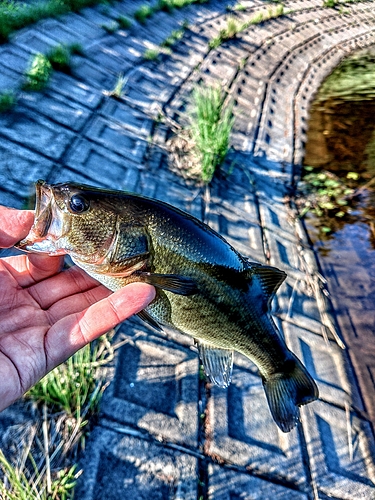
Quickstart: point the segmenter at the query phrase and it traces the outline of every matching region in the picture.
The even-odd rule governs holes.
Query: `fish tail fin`
[[[318,389],[314,381],[302,364],[297,358],[293,357],[286,362],[283,372],[276,373],[263,380],[264,387],[271,413],[276,423],[283,432],[288,432],[296,426],[299,420],[299,406],[309,403],[318,398]]]

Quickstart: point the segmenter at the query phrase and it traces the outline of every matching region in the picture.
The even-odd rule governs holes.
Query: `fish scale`
[[[318,397],[317,386],[300,361],[287,347],[270,316],[270,302],[286,276],[284,272],[272,267],[248,261],[217,233],[196,218],[166,203],[127,192],[104,190],[89,186],[70,183],[47,185],[43,180],[36,183],[37,200],[34,224],[29,234],[17,247],[27,251],[47,253],[51,255],[67,253],[78,266],[113,291],[136,281],[148,283],[156,287],[156,296],[153,302],[139,314],[140,318],[156,328],[168,327],[193,337],[198,344],[199,354],[206,373],[212,383],[226,388],[230,383],[233,364],[233,351],[238,351],[252,360],[259,369],[271,413],[276,423],[283,432],[288,432],[299,422],[299,406],[309,403]]]

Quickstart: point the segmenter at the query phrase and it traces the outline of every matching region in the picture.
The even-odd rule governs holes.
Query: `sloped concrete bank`
[[[32,182],[41,177],[50,182],[72,180],[106,187],[130,190],[166,201],[204,219],[242,253],[255,261],[273,264],[289,274],[274,305],[274,318],[292,350],[300,357],[319,384],[320,400],[303,409],[301,426],[287,435],[278,431],[268,411],[260,377],[249,360],[236,355],[233,381],[228,391],[208,386],[199,375],[199,364],[190,339],[176,334],[163,335],[134,320],[123,325],[117,335],[126,341],[108,374],[111,383],[104,397],[99,424],[92,434],[83,460],[84,472],[75,497],[81,500],[122,498],[227,499],[241,498],[278,499],[375,499],[374,438],[364,399],[347,351],[342,350],[331,336],[337,329],[335,314],[323,291],[315,255],[287,197],[298,176],[303,153],[309,104],[321,81],[343,57],[355,50],[375,44],[375,13],[373,1],[344,5],[343,10],[324,8],[320,0],[285,2],[284,15],[251,27],[211,51],[207,43],[224,28],[229,14],[242,23],[270,6],[261,1],[242,2],[245,9],[228,13],[225,1],[196,5],[168,14],[160,11],[145,24],[109,33],[103,28],[121,15],[130,15],[142,2],[120,2],[110,6],[93,8],[55,20],[46,20],[15,35],[11,42],[0,48],[0,90],[18,87],[32,54],[47,51],[58,43],[81,42],[85,55],[74,56],[71,75],[55,72],[44,93],[22,93],[15,110],[0,116],[0,203],[20,208]],[[167,122],[160,124],[159,113],[181,123],[192,88],[198,83],[221,86],[233,101],[236,118],[228,166],[234,162],[231,176],[214,180],[210,191],[210,202],[170,167],[165,147],[171,133]],[[189,28],[170,54],[150,63],[143,59],[144,50],[158,45],[187,19]],[[120,72],[126,80],[122,98],[116,100],[103,92],[113,89]],[[373,370],[375,355],[363,361]],[[373,345],[368,345],[368,352],[375,354]]]

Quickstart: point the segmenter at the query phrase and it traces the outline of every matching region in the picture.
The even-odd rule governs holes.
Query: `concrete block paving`
[[[291,349],[300,357],[319,385],[321,399],[301,409],[301,424],[287,435],[280,432],[272,420],[256,366],[242,356],[236,355],[232,386],[225,390],[209,385],[202,374],[193,340],[175,332],[158,333],[136,318],[123,324],[116,335],[125,342],[108,369],[109,385],[103,398],[99,420],[89,438],[81,463],[84,470],[74,497],[80,500],[122,499],[227,500],[297,500],[338,499],[354,500],[375,498],[374,427],[374,361],[364,348],[363,356],[340,350],[329,331],[329,323],[345,331],[345,339],[351,336],[351,317],[370,314],[371,305],[355,306],[349,290],[342,308],[333,296],[334,309],[315,280],[319,267],[302,226],[295,218],[287,200],[288,186],[294,182],[303,153],[309,103],[321,82],[346,54],[375,43],[374,1],[345,5],[348,14],[325,8],[320,0],[285,1],[283,16],[250,26],[213,50],[207,44],[225,28],[230,15],[240,24],[276,5],[255,1],[242,1],[243,10],[227,10],[227,1],[220,0],[155,14],[142,26],[131,17],[142,4],[141,0],[91,8],[26,27],[0,48],[0,91],[13,90],[20,95],[16,107],[0,116],[0,204],[22,208],[38,177],[54,183],[69,180],[115,189],[123,189],[164,200],[206,221],[249,259],[283,268],[289,274],[273,305],[274,319]],[[218,85],[233,104],[236,118],[230,155],[231,175],[214,178],[208,197],[171,167],[166,144],[172,134],[168,120],[163,125],[163,116],[186,125],[186,110],[193,89],[196,84]],[[53,46],[77,42],[82,45],[82,54],[73,56],[70,74],[54,72],[43,93],[19,91],[23,75],[34,53],[47,53]],[[143,56],[147,48],[155,48],[185,21],[189,23],[181,40],[154,61],[146,61]],[[0,416],[1,429],[17,420],[17,410],[11,409]],[[119,15],[125,15],[134,22],[128,30],[114,28]],[[116,98],[111,94],[119,78],[123,78],[122,96]],[[361,258],[355,263],[359,281],[362,277]],[[371,285],[371,278],[363,283],[362,298]],[[333,275],[332,266],[322,270]]]

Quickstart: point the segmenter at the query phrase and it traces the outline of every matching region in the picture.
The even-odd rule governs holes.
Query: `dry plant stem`
[[[47,487],[47,491],[49,494],[52,492],[51,481],[51,477],[50,460],[49,453],[48,432],[47,411],[47,407],[45,403],[43,406],[43,430],[44,444],[44,448],[46,468]]]
[[[375,184],[375,177],[374,177],[371,179],[366,183],[362,186],[357,189],[351,194],[346,197],[347,199],[351,199],[357,196],[374,184]]]

